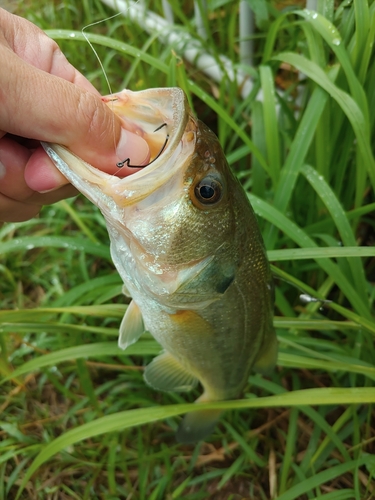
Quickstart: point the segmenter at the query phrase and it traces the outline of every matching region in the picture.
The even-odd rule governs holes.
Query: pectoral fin
[[[206,295],[210,297],[211,301],[220,299],[235,279],[235,273],[232,263],[228,264],[221,262],[216,256],[209,256],[194,265],[180,271],[178,278],[178,285],[174,293],[181,295],[189,295],[196,296],[198,292],[201,299]]]
[[[120,326],[118,344],[121,349],[126,349],[130,345],[136,342],[141,335],[144,331],[144,325],[141,312],[137,304],[136,304],[133,299],[130,303],[126,311],[123,319]]]
[[[163,391],[182,392],[190,391],[192,389],[197,385],[198,379],[184,368],[171,354],[165,352],[153,359],[153,361],[145,368],[144,377],[146,383],[155,389]]]

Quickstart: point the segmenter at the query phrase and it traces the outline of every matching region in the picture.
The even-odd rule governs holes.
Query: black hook
[[[128,158],[120,162],[116,163],[117,168],[121,168],[126,165],[131,168],[143,168],[148,166],[158,159],[163,152],[168,142],[169,138],[169,134],[167,134],[166,137],[165,142],[162,147],[158,154],[151,162],[146,165],[141,166],[131,165],[130,162],[130,158]],[[167,123],[163,123],[163,124],[154,130],[154,132],[156,132],[167,126]]]

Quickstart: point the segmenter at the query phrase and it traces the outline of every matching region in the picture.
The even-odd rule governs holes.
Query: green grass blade
[[[373,47],[373,42],[375,38],[375,5],[374,2],[371,6],[369,14],[370,24],[370,28],[368,32],[367,38],[364,49],[359,58],[360,64],[360,68],[358,73],[358,77],[361,83],[365,83],[366,78],[369,66],[371,60],[371,56]],[[369,101],[369,109],[373,109],[371,107]]]
[[[364,0],[357,0],[354,2],[355,20],[356,24],[355,37],[354,53],[352,56],[353,66],[358,68],[360,66],[367,42],[367,38],[370,30],[370,15],[368,1]]]
[[[256,157],[259,163],[269,175],[269,166],[265,159],[259,150],[254,144],[246,133],[236,122],[230,115],[229,112],[225,111],[214,99],[193,82],[189,80],[189,85],[190,91],[194,93],[198,97],[214,111],[218,114],[218,115],[228,126],[232,131],[232,133],[236,134],[244,143],[248,147],[250,152]]]
[[[354,359],[352,364],[347,361],[335,361],[334,356],[330,356],[331,360],[315,359],[303,356],[281,352],[279,352],[278,363],[280,366],[312,370],[322,370],[326,372],[334,372],[341,371],[345,373],[347,372],[360,374],[364,375],[375,382],[375,368],[369,365],[365,366],[356,364]],[[283,338],[279,340],[283,343]]]
[[[348,81],[352,96],[357,103],[365,118],[366,125],[369,123],[369,114],[367,101],[365,93],[355,73],[347,51],[342,41],[340,33],[335,26],[321,15],[315,12],[306,9],[304,10],[294,11],[294,14],[304,17],[325,40],[335,54],[342,67]],[[366,129],[366,133],[368,133],[368,129]]]
[[[338,435],[340,430],[349,419],[351,417],[352,407],[348,407],[335,422],[332,427],[334,435]],[[318,459],[321,454],[328,445],[330,441],[330,437],[326,436],[320,445],[316,452],[311,459],[310,464],[312,467],[314,464]],[[344,457],[347,459],[348,461],[348,457]]]
[[[313,405],[326,404],[330,405],[360,403],[375,403],[375,388],[351,388],[339,389],[315,389],[301,390],[274,396],[245,400],[199,404],[184,404],[131,410],[106,416],[72,429],[45,446],[32,463],[25,475],[16,498],[18,499],[26,483],[38,468],[50,458],[65,448],[82,440],[103,434],[118,431],[178,415],[191,411],[202,409],[222,409],[245,408],[252,409],[268,407]],[[309,481],[314,485],[318,485],[330,478],[353,468],[358,461],[354,461],[331,469],[317,475]],[[283,500],[297,498],[296,496],[284,496],[289,494],[294,495],[296,491],[304,493],[306,486],[305,481],[282,496]],[[359,462],[365,464],[365,456]]]
[[[78,211],[74,210],[74,209],[66,200],[62,200],[58,202],[58,206],[62,208],[74,221],[81,230],[93,243],[97,244],[101,243],[99,241],[93,232],[83,220]]]
[[[305,74],[314,81],[332,97],[339,105],[349,120],[352,126],[357,139],[358,145],[365,163],[374,191],[375,189],[375,162],[369,140],[369,121],[368,116],[364,115],[362,110],[351,96],[336,86],[322,69],[316,64],[297,54],[291,53],[283,53],[274,57],[275,60],[279,60],[292,65]]]
[[[44,334],[48,331],[48,334],[64,334],[68,333],[73,334],[93,334],[114,337],[118,336],[118,328],[114,328],[93,326],[73,324],[68,325],[63,323],[44,322],[42,323],[5,323],[0,326],[0,333],[12,333],[16,332],[19,334],[23,333],[26,335],[32,333],[40,333]]]
[[[353,258],[362,257],[375,257],[375,247],[361,247],[351,246],[349,247],[323,247],[301,248],[297,248],[274,250],[269,250],[267,253],[269,260],[273,262],[295,260],[308,259],[333,258],[342,258],[349,257]],[[367,286],[364,281],[363,285],[365,292]],[[364,277],[361,271],[360,277]]]
[[[0,311],[0,320],[2,323],[19,321],[20,323],[22,322],[51,317],[52,314],[74,314],[88,316],[122,318],[126,310],[126,306],[118,304],[104,304],[102,305],[74,306],[60,307],[40,307],[35,309],[13,310],[6,310]]]
[[[87,39],[94,45],[100,45],[114,50],[120,53],[131,56],[137,59],[140,59],[152,67],[166,74],[168,73],[168,65],[161,60],[136,47],[107,36],[99,35],[85,32],[85,37],[81,31],[58,29],[49,29],[44,31],[49,37],[55,40],[67,40],[73,42],[80,42],[87,43]]]
[[[322,201],[327,208],[339,232],[343,244],[348,247],[356,245],[356,238],[354,234],[344,211],[333,191],[325,180],[309,165],[302,165],[301,171],[319,196]],[[351,268],[353,282],[361,295],[365,304],[367,300],[367,295],[366,291],[367,287],[364,270],[361,261],[356,258],[348,260]]]
[[[62,362],[71,361],[83,358],[99,358],[105,356],[137,355],[142,356],[151,355],[155,355],[159,353],[161,348],[155,341],[140,341],[130,347],[125,351],[120,349],[115,342],[100,342],[88,345],[83,345],[71,347],[64,349],[38,357],[27,362],[15,370],[6,378],[1,381],[2,384],[11,378],[15,378],[26,373],[50,366],[53,366]]]
[[[255,101],[252,106],[252,140],[254,144],[261,152],[265,157],[267,148],[266,143],[264,120],[263,105],[260,101]],[[264,197],[266,190],[266,185],[267,177],[266,172],[262,167],[255,156],[252,159],[252,175],[251,179],[252,183],[252,192],[258,196]],[[247,148],[247,153],[251,152]]]
[[[304,231],[286,217],[278,210],[262,200],[250,194],[249,198],[256,213],[262,217],[270,221],[273,225],[281,230],[300,246],[305,247],[317,247],[317,245]],[[367,307],[363,304],[362,300],[356,291],[341,271],[338,266],[328,259],[320,257],[319,264],[335,281],[339,285],[341,289],[358,313],[371,321],[371,316]]]
[[[306,493],[311,492],[316,488],[322,485],[331,479],[339,477],[361,465],[365,464],[367,459],[365,456],[360,459],[351,461],[332,467],[309,478],[292,487],[286,492],[278,496],[278,500],[292,500],[300,498]]]
[[[66,236],[24,236],[19,238],[15,238],[6,242],[0,242],[0,254],[4,255],[5,254],[21,250],[31,250],[35,248],[57,248],[66,249],[83,252],[110,260],[110,252],[108,246],[91,242],[86,239]]]
[[[259,68],[260,74],[261,84],[263,92],[263,102],[264,124],[265,135],[267,147],[267,155],[269,167],[269,172],[275,187],[277,186],[279,178],[281,166],[278,122],[276,106],[276,101],[273,75],[269,66],[262,66]]]
[[[278,186],[275,192],[274,204],[281,212],[285,212],[290,200],[299,174],[299,170],[305,161],[306,156],[313,139],[315,131],[327,101],[328,96],[325,91],[318,87],[314,91],[310,98],[309,103],[304,113],[290,148],[290,150],[282,169]],[[273,249],[276,239],[276,229],[271,227],[264,235],[265,244],[268,249]]]
[[[287,486],[287,482],[289,471],[291,467],[292,457],[295,452],[295,448],[297,440],[297,422],[299,415],[298,408],[293,408],[290,413],[289,425],[288,430],[286,442],[286,446],[281,469],[280,480],[279,495],[286,491]]]
[[[329,493],[321,495],[318,496],[320,497],[315,497],[311,500],[353,500],[355,497],[355,491],[352,489],[343,489],[339,491],[333,491]]]
[[[333,302],[332,301],[329,305],[330,308],[337,312],[344,317],[362,327],[375,336],[375,322],[362,317],[362,316],[357,314],[352,311]],[[302,291],[314,297],[322,299],[324,302],[326,296],[321,295],[319,291],[315,290],[293,276],[278,268],[274,266],[271,266],[272,271],[276,277],[277,276],[295,286],[297,290]]]

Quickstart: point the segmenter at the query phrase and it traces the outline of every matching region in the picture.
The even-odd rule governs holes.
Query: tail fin
[[[177,431],[176,436],[177,441],[181,443],[193,443],[203,439],[212,432],[223,410],[201,410],[189,413],[185,415]]]

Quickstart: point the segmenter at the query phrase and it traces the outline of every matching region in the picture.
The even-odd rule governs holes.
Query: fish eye
[[[211,205],[217,203],[222,197],[222,192],[223,190],[222,185],[218,179],[212,176],[207,176],[199,181],[194,190],[197,200],[202,204],[207,205]]]

